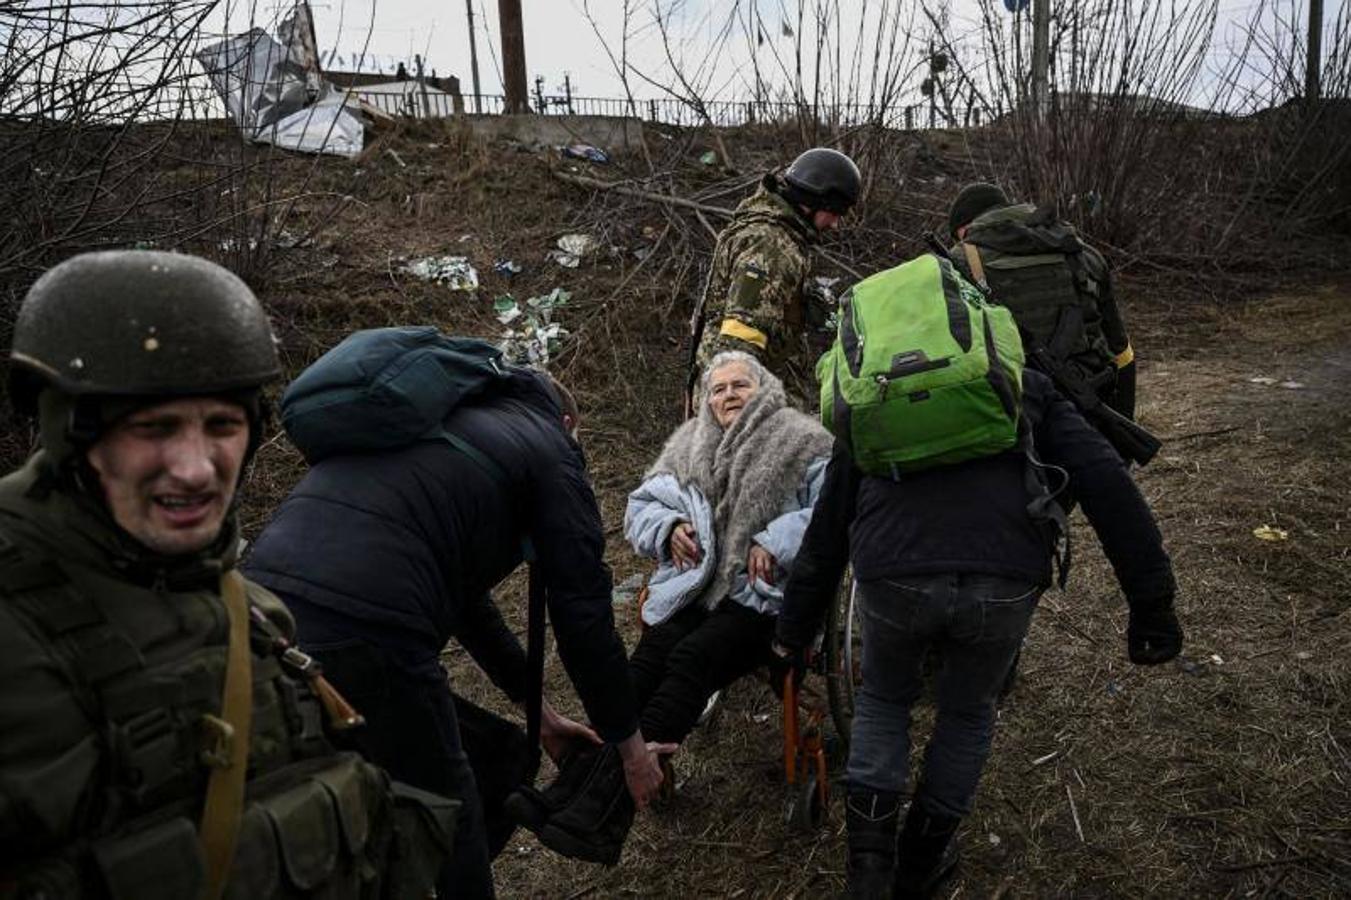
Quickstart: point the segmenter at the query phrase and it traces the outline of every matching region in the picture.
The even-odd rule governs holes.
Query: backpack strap
[[[467,441],[448,430],[442,429],[438,435],[455,449],[470,459],[494,479],[502,488],[507,489],[511,488],[511,483],[506,473],[501,466]]]
[[[983,264],[978,247],[971,242],[963,241],[962,246],[973,280],[988,297],[990,289],[985,276]]]

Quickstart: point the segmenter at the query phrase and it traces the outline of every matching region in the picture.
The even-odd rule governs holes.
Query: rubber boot
[[[920,900],[931,897],[944,880],[952,874],[958,862],[958,848],[955,834],[960,821],[959,817],[933,814],[926,810],[918,793],[910,805],[897,845],[897,861],[894,896],[899,900]]]
[[[891,896],[895,868],[896,838],[899,814],[899,796],[895,793],[855,789],[849,791],[846,802],[846,819],[848,850],[846,896],[852,900],[885,900]]]
[[[567,857],[613,866],[617,863],[635,814],[635,808],[625,780],[622,762],[617,749],[612,745],[606,745],[595,759],[580,790],[562,810],[552,815],[538,832],[539,839],[545,846]]]
[[[560,812],[572,801],[592,772],[602,748],[589,743],[584,743],[567,753],[559,763],[559,773],[551,783],[541,791],[527,784],[520,786],[507,797],[503,804],[506,814],[518,824],[537,834],[551,816]]]

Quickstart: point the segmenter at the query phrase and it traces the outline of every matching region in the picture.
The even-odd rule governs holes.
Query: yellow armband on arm
[[[724,318],[720,326],[719,335],[729,337],[752,344],[762,350],[766,349],[769,340],[765,333],[736,319],[730,318]]]

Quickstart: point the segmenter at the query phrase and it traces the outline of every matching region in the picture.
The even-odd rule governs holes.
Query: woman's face
[[[753,378],[748,366],[741,362],[729,362],[712,371],[710,378],[708,403],[716,421],[725,430],[735,421],[758,388],[758,384]]]

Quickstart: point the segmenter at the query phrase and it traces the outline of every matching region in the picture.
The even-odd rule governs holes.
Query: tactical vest
[[[73,752],[51,760],[48,767],[70,767],[69,783],[89,782],[73,821],[61,825],[75,839],[55,852],[35,859],[20,853],[18,870],[0,869],[0,898],[102,898],[148,900],[200,897],[205,886],[205,867],[197,823],[212,763],[230,736],[222,733],[219,720],[227,652],[228,616],[215,594],[205,590],[175,590],[172,583],[145,589],[88,567],[46,559],[19,547],[0,531],[0,598],[47,651],[84,713],[88,735],[71,735],[73,744],[92,740],[99,756],[93,771]],[[456,803],[395,784],[355,754],[335,752],[325,735],[323,709],[307,683],[285,671],[265,633],[252,633],[253,706],[245,805],[225,896],[241,900],[318,896],[344,898],[424,897],[449,849]],[[0,695],[0,702],[42,703],[40,699]],[[22,821],[27,811],[12,807],[0,813]]]
[[[1100,395],[1110,391],[1115,381],[1117,365],[1103,331],[1099,301],[1106,289],[1107,265],[1099,253],[1081,241],[1072,225],[1056,220],[1049,210],[1039,210],[1029,203],[998,208],[976,218],[968,228],[964,240],[949,252],[951,258],[970,279],[988,286],[995,301],[1011,310],[1028,343],[1045,348],[1056,360],[1073,364]]]

